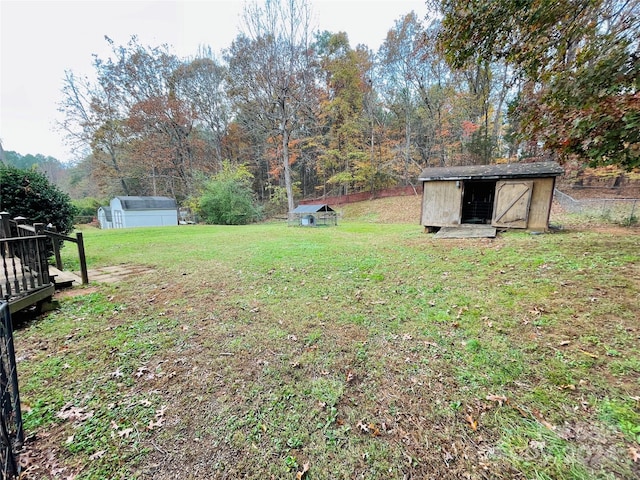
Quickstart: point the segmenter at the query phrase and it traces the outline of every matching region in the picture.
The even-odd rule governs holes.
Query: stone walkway
[[[88,277],[90,282],[111,283],[115,283],[127,279],[132,276],[142,275],[154,272],[154,270],[145,266],[135,265],[118,265],[116,266],[112,266],[93,269],[88,271]]]
[[[154,270],[145,266],[135,265],[117,265],[88,270],[88,278],[90,283],[96,282],[99,283],[116,283],[126,279],[132,276],[141,275],[154,272]],[[56,282],[70,282],[72,286],[78,286],[82,284],[80,276],[75,273],[66,271],[60,271],[50,266],[50,274],[56,274]]]

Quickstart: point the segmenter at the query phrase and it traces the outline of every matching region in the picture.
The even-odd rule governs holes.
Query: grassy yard
[[[60,298],[60,310],[19,326],[15,338],[28,444],[22,457],[26,478],[255,479],[516,479],[631,479],[640,476],[640,251],[638,230],[594,232],[569,229],[544,236],[512,231],[492,240],[436,240],[417,225],[346,221],[335,228],[304,229],[272,224],[238,227],[196,226],[84,232],[89,268],[123,263],[151,267],[156,272],[113,285],[94,285]],[[68,247],[66,261],[71,262],[73,248]]]

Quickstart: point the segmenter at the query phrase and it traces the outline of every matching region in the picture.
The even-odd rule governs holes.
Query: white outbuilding
[[[153,196],[119,196],[112,199],[109,206],[100,207],[98,210],[98,219],[100,223],[100,227],[104,229],[115,228],[150,227],[155,226],[173,226],[178,225],[178,208],[175,200],[169,197]]]

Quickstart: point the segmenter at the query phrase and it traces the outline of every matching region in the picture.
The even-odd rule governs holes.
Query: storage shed
[[[337,217],[336,212],[328,205],[322,204],[300,205],[292,211],[289,220],[290,224],[311,227],[337,225]]]
[[[564,173],[562,167],[555,162],[539,162],[491,165],[426,168],[421,174],[419,178],[423,185],[421,223],[428,231],[434,231],[442,227],[449,227],[470,224],[490,225],[497,228],[515,228],[542,231],[547,231],[556,177]]]
[[[110,206],[99,206],[97,213],[98,222],[101,229],[109,229],[113,228],[112,215]]]
[[[100,207],[98,211],[98,217],[100,222],[101,228],[122,228],[178,225],[178,208],[175,200],[169,197],[153,196],[119,196],[111,199],[109,207]],[[105,219],[104,224],[100,221],[101,217],[101,209]],[[111,218],[109,226],[109,217]]]

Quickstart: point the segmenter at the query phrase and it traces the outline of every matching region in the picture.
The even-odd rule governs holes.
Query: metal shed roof
[[[124,210],[138,210],[161,209],[173,209],[177,208],[176,202],[173,198],[158,196],[118,196],[117,199],[119,199]]]
[[[564,174],[564,170],[557,162],[538,162],[534,163],[520,163],[489,165],[483,165],[425,168],[419,177],[419,181],[448,180],[490,179],[513,178],[529,178],[558,176]]]
[[[307,213],[328,212],[333,212],[334,210],[326,204],[316,204],[314,205],[300,205],[291,212],[294,213]]]

